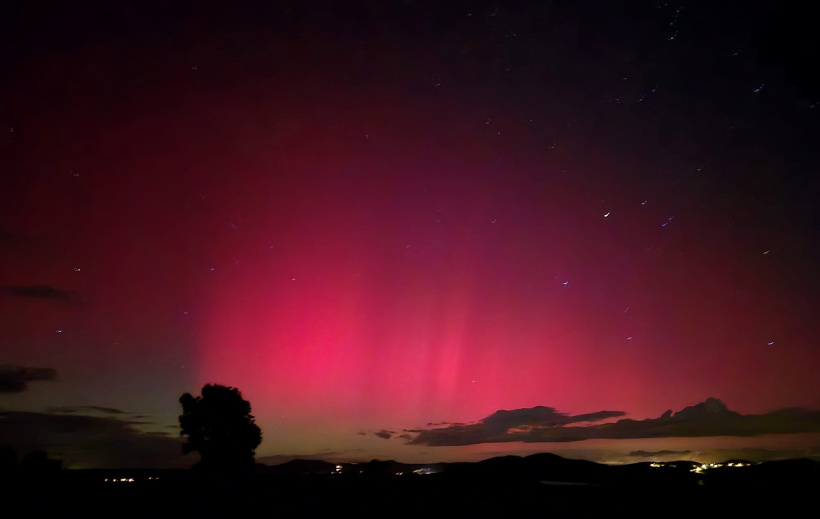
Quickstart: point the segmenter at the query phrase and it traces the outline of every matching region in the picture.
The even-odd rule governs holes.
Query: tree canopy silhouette
[[[198,451],[201,457],[198,468],[220,470],[253,466],[255,450],[261,442],[261,431],[251,414],[251,407],[249,402],[243,399],[239,389],[209,383],[202,388],[201,395],[195,397],[188,393],[183,394],[179,399],[184,413],[179,416],[180,435],[189,437],[185,446],[186,452]]]

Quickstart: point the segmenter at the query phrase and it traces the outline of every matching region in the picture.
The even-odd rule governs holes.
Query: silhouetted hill
[[[533,481],[544,480],[559,482],[569,482],[601,484],[605,479],[613,467],[582,460],[567,459],[550,453],[541,453],[525,457],[513,456],[495,457],[475,463],[459,463],[447,464],[444,469],[444,474],[451,477],[461,477],[515,480],[529,480]]]
[[[258,465],[258,471],[263,474],[283,476],[294,475],[327,475],[335,470],[336,464],[319,460],[310,460],[299,459],[292,460],[282,464],[273,466]]]
[[[820,463],[807,459],[788,460],[736,466],[736,462],[706,466],[690,461],[610,466],[543,453],[524,457],[504,456],[473,463],[405,464],[390,460],[339,464],[313,460],[295,460],[273,467],[259,465],[253,473],[227,479],[204,479],[198,471],[100,470],[60,470],[56,478],[34,479],[23,477],[4,481],[6,515],[33,517],[60,515],[109,518],[115,509],[117,517],[173,516],[224,517],[272,515],[286,517],[319,517],[353,515],[357,517],[441,517],[445,516],[500,517],[528,514],[586,517],[624,512],[634,515],[655,515],[685,504],[686,510],[756,516],[765,512],[779,516],[791,515],[802,507],[811,505],[820,485]]]

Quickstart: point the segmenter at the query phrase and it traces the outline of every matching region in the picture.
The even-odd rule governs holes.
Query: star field
[[[175,425],[179,395],[211,382],[237,386],[251,403],[264,437],[259,455],[334,453],[340,459],[387,457],[409,461],[482,456],[486,447],[421,447],[397,438],[429,423],[471,423],[503,410],[549,406],[576,415],[614,409],[641,420],[717,397],[741,414],[820,405],[816,312],[818,307],[817,114],[812,86],[800,81],[792,46],[771,59],[767,20],[778,6],[760,2],[704,6],[694,2],[634,2],[619,6],[585,2],[463,3],[401,2],[194,8],[157,5],[83,9],[18,7],[3,38],[6,78],[0,86],[2,126],[0,253],[2,365],[52,367],[58,376],[0,396],[0,409],[39,412],[58,406],[98,406],[149,416],[147,431]]]

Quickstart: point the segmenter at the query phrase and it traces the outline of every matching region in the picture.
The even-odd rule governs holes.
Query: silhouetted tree
[[[181,429],[180,436],[188,436],[188,442],[185,446],[185,452],[198,451],[201,457],[199,468],[214,470],[222,470],[248,468],[253,465],[255,449],[261,442],[261,431],[251,414],[251,407],[249,402],[243,399],[239,390],[232,387],[208,384],[203,387],[200,396],[195,397],[188,393],[183,394],[179,399],[184,413],[178,417]]]
[[[28,479],[43,480],[53,478],[59,473],[62,468],[62,462],[58,459],[50,459],[46,451],[32,451],[23,458],[20,464],[20,469],[24,477]]]

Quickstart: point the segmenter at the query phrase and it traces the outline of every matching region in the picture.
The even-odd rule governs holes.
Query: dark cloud
[[[114,408],[105,407],[89,405],[83,406],[69,406],[53,407],[49,410],[54,413],[63,413],[67,414],[88,411],[97,412],[105,414],[126,414],[124,411]],[[134,418],[145,418],[145,416],[134,416]]]
[[[452,446],[502,442],[570,442],[591,439],[626,439],[672,437],[730,436],[752,436],[764,434],[775,434],[820,432],[820,412],[797,408],[785,409],[761,415],[744,415],[731,411],[718,399],[710,398],[703,402],[674,413],[670,409],[658,418],[642,420],[623,419],[613,423],[603,423],[585,426],[568,425],[580,422],[593,422],[624,415],[622,412],[610,411],[571,416],[556,412],[552,408],[540,407],[510,411],[498,411],[477,423],[436,428],[408,430],[416,435],[409,443],[419,445],[442,446]]]
[[[75,468],[187,468],[196,461],[195,455],[182,456],[182,440],[165,432],[144,432],[136,427],[142,423],[118,418],[115,412],[109,416],[92,416],[73,413],[47,413],[12,411],[0,411],[0,445],[8,445],[15,449],[19,457],[36,450],[47,451],[51,457],[61,458]]]
[[[114,408],[95,406],[84,406],[84,409],[93,410],[108,414],[125,414],[125,412],[121,410]]]
[[[0,368],[0,393],[15,393],[22,392],[28,389],[28,382],[54,380],[56,377],[56,370],[49,368],[40,368],[26,367],[14,365],[2,365]]]
[[[481,420],[484,427],[493,434],[502,433],[515,428],[526,430],[534,428],[563,426],[570,423],[587,422],[595,422],[614,417],[624,416],[625,412],[617,411],[603,411],[573,416],[558,412],[552,407],[537,406],[537,407],[512,410],[500,410]]]
[[[52,301],[60,304],[73,305],[77,305],[81,303],[81,299],[78,293],[74,291],[65,290],[46,285],[30,285],[28,286],[9,286],[5,287],[5,291],[12,296],[16,297],[46,300]]]
[[[625,415],[623,411],[603,411],[578,415],[570,415],[558,412],[552,407],[539,406],[512,410],[500,410],[473,424],[453,423],[446,427],[406,431],[418,435],[409,443],[436,446],[451,446],[512,441],[548,441],[533,439],[549,431],[561,428],[568,424],[599,421]]]
[[[393,437],[396,433],[396,431],[392,431],[384,429],[379,430],[381,431],[370,432],[366,431],[361,431],[357,432],[358,435],[363,436],[367,436],[371,434],[377,437],[384,439],[389,439]]]
[[[689,450],[671,450],[649,451],[640,450],[636,451],[632,451],[627,455],[631,457],[652,458],[660,457],[677,456],[684,456],[689,455],[693,452]]]

